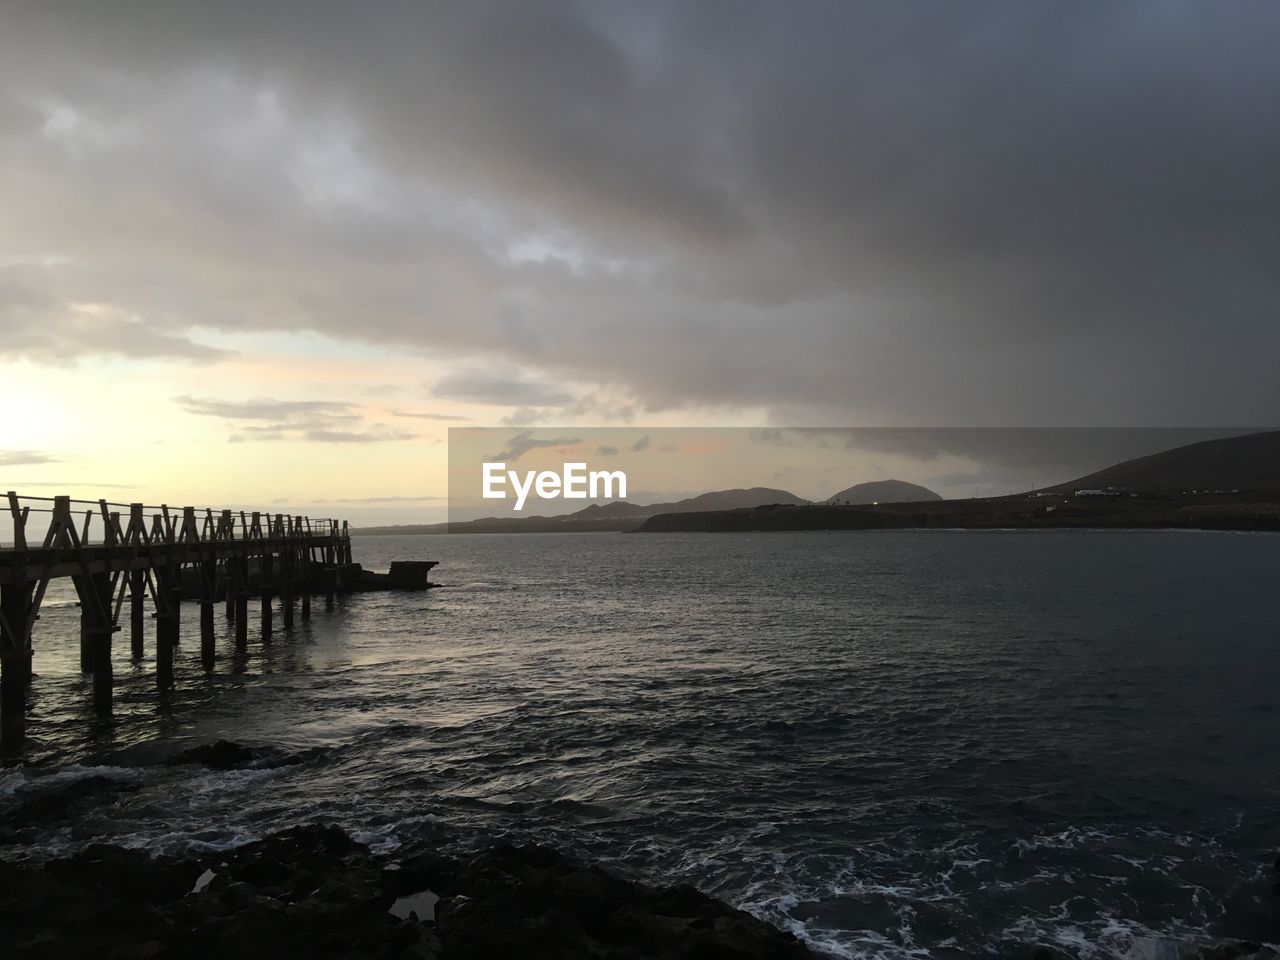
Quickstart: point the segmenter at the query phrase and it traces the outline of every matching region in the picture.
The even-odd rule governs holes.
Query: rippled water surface
[[[427,838],[446,846],[541,838],[653,880],[691,882],[789,928],[840,957],[1015,955],[1031,943],[1058,944],[1077,956],[1123,956],[1147,936],[1276,938],[1267,873],[1280,841],[1280,536],[1234,534],[884,531],[863,533],[391,537],[357,539],[356,558],[375,570],[394,559],[438,559],[438,591],[350,596],[284,634],[237,662],[222,616],[218,671],[200,670],[194,606],[187,612],[175,694],[159,703],[149,662],[132,668],[119,650],[116,721],[95,728],[77,666],[76,607],[53,592],[38,626],[31,731],[37,740],[25,766],[0,773],[0,806],[93,774],[117,785],[74,819],[21,824],[0,856],[44,855],[102,837],[167,850],[238,842],[304,819],[340,820],[380,847]],[[260,744],[284,762],[226,774],[154,765],[150,760],[188,736]]]

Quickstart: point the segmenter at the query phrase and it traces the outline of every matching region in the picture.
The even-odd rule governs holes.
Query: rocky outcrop
[[[308,826],[286,831],[222,855],[181,860],[153,859],[144,852],[100,845],[47,864],[0,863],[0,929],[5,930],[5,956],[15,958],[283,957],[530,958],[737,960],[810,957],[799,940],[689,887],[656,888],[626,880],[543,847],[499,847],[458,859],[423,852],[395,860],[377,857],[336,827]]]
[[[200,765],[217,770],[230,770],[246,767],[257,758],[254,752],[248,748],[230,741],[220,740],[210,743],[202,744],[186,749],[165,761],[168,765],[180,765],[185,764]]]

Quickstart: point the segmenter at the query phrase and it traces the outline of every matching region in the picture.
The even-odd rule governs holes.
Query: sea
[[[96,721],[78,662],[78,610],[65,585],[52,587],[37,627],[27,753],[0,771],[0,858],[49,858],[101,840],[165,853],[222,850],[301,822],[338,822],[380,852],[428,846],[454,852],[501,842],[544,842],[641,880],[692,884],[799,935],[820,955],[843,958],[1020,957],[1039,944],[1077,958],[1155,958],[1175,943],[1278,938],[1273,862],[1280,849],[1280,535],[1160,531],[897,531],[739,534],[585,534],[359,537],[354,559],[377,571],[393,560],[439,560],[429,592],[350,594],[285,632],[278,614],[272,644],[258,643],[255,600],[249,654],[237,657],[220,607],[217,669],[201,670],[195,605],[187,610],[173,693],[157,697],[151,656],[131,666],[126,635],[117,634],[115,717]],[[247,745],[262,758],[245,770],[221,771],[156,762],[184,746],[221,738]],[[111,786],[69,816],[31,816],[32,802],[95,776]]]

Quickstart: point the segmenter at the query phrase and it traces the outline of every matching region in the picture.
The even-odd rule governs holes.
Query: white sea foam
[[[142,779],[143,771],[134,768],[72,764],[52,773],[32,772],[20,767],[0,775],[0,799],[6,799],[38,791],[62,789],[75,783],[94,778],[99,778],[121,782],[135,782]]]

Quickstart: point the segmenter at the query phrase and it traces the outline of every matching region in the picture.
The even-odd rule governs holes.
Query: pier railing
[[[132,657],[143,659],[145,618],[149,607],[155,619],[156,684],[162,691],[173,684],[173,650],[179,644],[181,600],[199,601],[202,663],[213,670],[215,656],[214,603],[225,601],[227,617],[234,621],[237,652],[247,649],[248,599],[255,593],[261,598],[261,640],[270,643],[273,627],[272,597],[279,597],[285,627],[293,624],[295,599],[300,597],[302,619],[309,619],[311,594],[323,592],[329,609],[342,585],[343,569],[352,565],[349,527],[346,521],[267,512],[78,500],[65,496],[21,496],[12,491],[7,493],[9,537],[0,532],[0,730],[7,741],[21,740],[25,724],[26,689],[31,678],[32,634],[47,587],[54,579],[71,578],[81,606],[81,666],[93,676],[94,701],[99,713],[110,713],[112,696],[111,641],[128,601]]]
[[[104,500],[86,500],[60,496],[51,497],[25,496],[10,490],[7,494],[8,518],[12,526],[8,536],[0,532],[0,549],[30,549],[42,514],[49,516],[48,524],[42,535],[46,547],[65,530],[82,546],[117,544],[135,536],[151,541],[172,543],[181,540],[261,539],[268,536],[331,537],[346,534],[346,521],[268,512],[191,507],[172,508],[166,504],[121,503]]]

